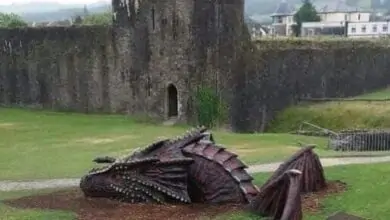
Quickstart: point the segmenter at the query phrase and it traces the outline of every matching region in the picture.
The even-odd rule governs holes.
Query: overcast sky
[[[13,3],[25,3],[37,1],[40,2],[57,2],[65,4],[87,4],[101,1],[103,0],[0,0],[0,5],[9,5]],[[111,0],[105,0],[103,1],[111,2]]]

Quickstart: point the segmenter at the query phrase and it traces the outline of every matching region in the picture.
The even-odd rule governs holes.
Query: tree
[[[82,25],[111,25],[112,23],[112,12],[110,11],[108,12],[100,13],[90,14],[84,17]]]
[[[89,9],[88,11],[87,5],[84,5],[83,14],[84,16],[88,16],[89,14]]]
[[[13,13],[0,13],[0,27],[12,28],[27,27],[28,25],[20,16]]]
[[[73,23],[76,25],[81,25],[83,22],[83,20],[80,15],[78,15],[73,19]]]
[[[86,25],[111,25],[112,23],[112,12],[103,12],[105,13],[100,13],[90,14],[84,18],[83,24]]]
[[[296,23],[293,27],[294,34],[297,36],[300,36],[301,28],[303,22],[314,22],[319,21],[321,20],[317,13],[317,12],[310,0],[303,0],[303,4],[294,16],[294,19]]]

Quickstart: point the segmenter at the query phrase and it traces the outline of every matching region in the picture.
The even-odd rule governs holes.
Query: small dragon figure
[[[108,198],[130,203],[196,203],[219,204],[227,203],[246,204],[252,210],[262,215],[274,216],[274,219],[282,219],[282,214],[292,220],[301,219],[302,213],[300,206],[287,201],[300,201],[300,184],[299,177],[302,171],[290,166],[284,171],[277,171],[282,174],[275,177],[261,190],[252,183],[253,177],[247,173],[245,164],[235,154],[228,151],[223,147],[215,143],[213,135],[203,127],[201,127],[188,131],[186,135],[171,140],[169,139],[158,141],[148,146],[144,150],[137,151],[124,158],[100,157],[93,161],[99,164],[106,164],[99,168],[95,168],[81,178],[80,186],[86,197],[99,197]],[[274,195],[279,199],[272,201],[265,198]],[[293,193],[289,192],[291,188]]]

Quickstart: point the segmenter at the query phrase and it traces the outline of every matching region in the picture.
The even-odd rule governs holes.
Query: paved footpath
[[[58,188],[75,187],[79,185],[80,178],[70,178],[68,179],[55,179],[47,180],[25,181],[26,182],[18,181],[0,181],[0,191],[5,191],[26,190],[37,189]],[[390,155],[385,157],[362,157],[328,158],[320,158],[321,162],[324,167],[353,164],[365,164],[386,162],[390,162]],[[280,161],[276,163],[262,164],[250,166],[247,170],[250,174],[251,173],[272,172],[276,170],[281,163]]]

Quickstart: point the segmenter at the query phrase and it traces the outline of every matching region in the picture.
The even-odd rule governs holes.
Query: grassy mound
[[[297,130],[303,121],[305,121],[334,131],[345,129],[372,128],[390,128],[390,101],[373,102],[367,101],[333,101],[329,102],[312,104],[303,104],[286,109],[278,114],[275,119],[270,125],[269,132],[288,132]],[[390,98],[390,88],[373,93],[367,94],[353,98],[375,99],[377,100]]]

